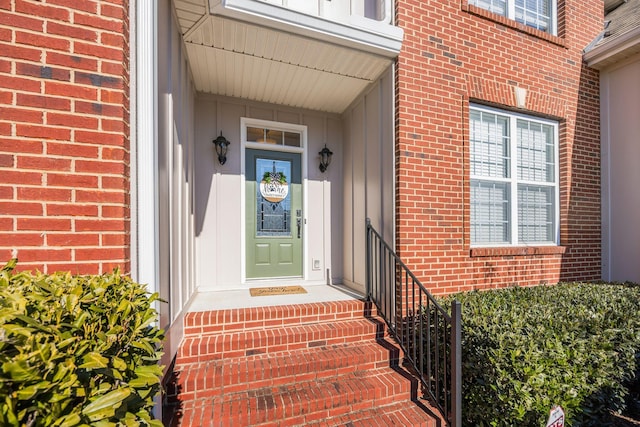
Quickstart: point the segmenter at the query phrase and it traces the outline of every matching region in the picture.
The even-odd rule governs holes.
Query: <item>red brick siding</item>
[[[405,31],[404,45],[397,64],[396,103],[397,144],[396,148],[397,250],[410,267],[436,294],[475,289],[557,282],[561,280],[592,280],[600,278],[599,101],[598,73],[582,64],[582,49],[601,31],[603,17],[601,0],[560,0],[558,7],[558,36],[552,36],[467,5],[467,0],[402,0],[397,2],[397,22]],[[561,248],[529,248],[471,249],[469,239],[469,192],[468,113],[470,101],[515,110],[514,85],[528,90],[525,113],[559,120]]]
[[[75,273],[100,273],[118,266],[129,271],[130,202],[129,197],[129,0],[38,0],[0,1],[0,265],[15,253],[19,257],[21,269],[39,269],[43,271],[70,270]]]

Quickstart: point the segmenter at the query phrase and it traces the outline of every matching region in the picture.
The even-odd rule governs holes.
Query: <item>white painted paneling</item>
[[[345,16],[349,16],[351,13],[351,0],[320,0],[322,4],[323,12],[323,16],[328,19],[335,20],[341,20]],[[364,12],[364,8],[356,8],[354,11],[356,14],[360,12],[362,15]],[[359,4],[361,2],[355,2]]]
[[[344,276],[347,283],[356,288],[364,289],[366,256],[365,243],[365,218],[371,218],[374,226],[391,246],[395,245],[394,226],[394,181],[393,84],[392,70],[390,68],[377,83],[354,103],[344,115],[345,138],[344,173],[345,193],[344,230]]]
[[[309,279],[314,280],[324,281],[325,277],[324,272],[324,266],[329,260],[325,259],[324,249],[325,245],[325,223],[324,219],[325,205],[331,206],[330,200],[325,200],[324,187],[323,181],[319,180],[309,180],[307,187],[307,201],[308,211],[306,216],[308,221],[305,228],[305,236],[310,244],[308,248],[306,264],[308,269]],[[320,263],[320,269],[314,270],[313,265],[314,259]]]
[[[206,0],[180,0],[178,1],[174,1],[174,5],[177,17],[180,25],[181,33],[183,34],[187,32],[201,17],[207,13],[206,6]]]
[[[276,111],[274,117],[266,120],[272,120],[280,122],[289,123],[302,123],[301,116],[300,112],[294,111]],[[312,156],[315,153],[311,152],[311,153]],[[307,124],[306,122],[302,124]]]
[[[325,254],[331,257],[331,272],[333,283],[342,283],[343,271],[343,239],[340,237],[344,235],[343,228],[343,212],[345,208],[341,202],[344,200],[343,193],[345,187],[344,182],[344,168],[343,164],[344,158],[343,126],[341,120],[337,118],[327,117],[325,126],[326,132],[326,138],[321,145],[316,146],[317,150],[310,153],[317,153],[321,150],[325,143],[330,147],[334,154],[331,164],[328,169],[323,175],[325,195],[325,200],[329,200],[329,191],[331,195],[331,205],[329,210],[325,203],[325,212],[330,211],[330,218],[325,217],[325,228],[331,232],[331,244],[325,241]],[[320,163],[317,155],[315,158],[316,164]]]
[[[330,266],[340,273],[342,260],[341,250],[335,255],[331,249],[333,236],[341,230],[342,217],[325,219],[323,213],[342,214],[342,184],[333,180],[341,178],[342,132],[340,119],[337,115],[246,101],[239,99],[201,94],[196,103],[196,175],[195,179],[196,207],[196,234],[197,280],[199,290],[215,290],[245,288],[251,285],[242,282],[242,238],[240,232],[244,218],[240,215],[242,203],[241,192],[245,180],[241,175],[240,119],[244,117],[265,120],[276,120],[296,125],[306,125],[308,133],[307,182],[307,204],[305,236],[307,248],[306,268],[308,273],[306,280],[310,282],[325,283],[325,267]],[[211,142],[221,131],[230,142],[227,164],[218,165]],[[328,143],[334,153],[334,161],[325,175],[318,172],[318,154],[328,135],[332,138]],[[319,259],[321,270],[313,270],[312,259]]]
[[[285,0],[288,7],[294,10],[312,15],[318,15],[319,13],[318,1],[306,0]]]
[[[203,92],[301,108],[333,112],[342,112],[372,82],[392,63],[386,58],[304,37],[216,16],[209,16],[185,36],[191,65],[197,90]]]
[[[380,231],[383,238],[391,245],[395,246],[395,142],[395,130],[393,120],[380,120],[381,142],[381,146],[380,150],[381,154],[382,180],[382,223]],[[386,118],[394,117],[394,84],[393,69],[391,66],[382,76],[380,80],[379,89],[381,94],[380,105],[380,111],[381,117]]]
[[[232,97],[236,97],[306,109],[317,107],[321,110],[331,112],[342,112],[367,86],[370,81],[300,67],[295,65],[244,55],[238,53],[190,44],[188,50],[198,91]]]
[[[241,184],[240,165],[239,123],[235,123],[235,119],[245,114],[245,106],[238,104],[224,104],[223,108],[218,108],[218,103],[214,101],[205,103],[198,101],[196,105],[196,168],[195,183],[196,205],[196,246],[197,284],[199,288],[211,287],[215,284],[226,284],[241,283],[240,259],[242,255],[240,233],[242,219],[239,214],[241,199],[240,188]],[[218,163],[212,141],[222,133],[231,143],[228,149],[227,161],[224,166]]]
[[[640,133],[640,87],[638,83],[640,76],[640,59],[613,70],[601,73],[602,141],[603,245],[603,278],[607,280],[640,282],[640,228],[638,224],[638,213],[640,209],[640,191],[638,187],[640,180],[640,170],[637,166],[640,161],[640,145],[637,138]]]
[[[186,36],[185,41],[196,45],[216,48],[289,64],[297,65],[316,70],[369,80],[375,80],[389,64],[389,60],[377,56],[303,37],[278,31],[273,29],[258,27],[247,23],[234,21],[215,16],[211,16],[201,23],[196,30]]]
[[[353,221],[354,221],[352,233],[353,245],[353,273],[352,282],[358,284],[365,283],[366,274],[365,253],[365,220],[367,216],[367,206],[366,157],[367,150],[370,149],[366,131],[368,126],[375,126],[375,123],[367,123],[365,118],[366,116],[366,102],[356,104],[353,110],[352,121],[350,125],[353,140],[358,142],[352,145],[353,191]]]
[[[378,31],[384,33],[385,29],[391,21],[390,16],[386,16],[385,11],[392,9],[392,0],[259,0],[255,3],[254,13],[260,13],[260,3],[266,3],[314,17],[320,17],[329,21],[355,25],[363,21],[367,22],[366,27],[373,28],[377,27]],[[174,0],[175,8],[183,33],[187,31],[199,17],[207,13],[208,0]]]
[[[325,237],[329,237],[324,225],[324,217],[325,203],[323,181],[324,175],[318,169],[318,152],[325,137],[325,120],[322,115],[304,117],[304,123],[307,127],[307,134],[309,145],[307,160],[307,211],[305,216],[307,220],[305,231],[308,243],[306,266],[309,279],[324,281],[324,264],[331,264],[330,260],[325,259],[324,254]],[[322,268],[318,270],[313,270],[313,260],[318,260]],[[294,119],[293,114],[289,118]]]
[[[353,146],[359,142],[352,133],[352,121],[353,111],[349,110],[344,115],[344,135],[343,164],[344,200],[343,204],[344,208],[342,215],[343,219],[343,226],[342,243],[344,250],[343,273],[344,280],[348,283],[353,283],[353,279],[354,275],[353,270],[354,262],[353,258],[354,250],[353,244],[354,210],[354,183],[353,164],[354,160],[353,151]]]
[[[135,43],[132,47],[132,78],[131,127],[137,131],[131,133],[131,158],[132,164],[131,175],[132,197],[131,225],[132,277],[138,282],[147,284],[148,291],[154,293],[159,291],[158,275],[158,192],[155,183],[157,179],[157,146],[156,141],[158,117],[156,108],[157,104],[157,87],[155,79],[158,55],[155,42],[158,30],[157,5],[154,0],[139,0],[131,3],[132,21],[132,38],[135,33]],[[164,326],[168,323],[166,310],[156,306],[161,316],[160,323]]]
[[[383,195],[382,190],[382,176],[383,172],[381,155],[382,153],[381,134],[380,105],[380,88],[379,86],[367,94],[364,101],[365,111],[365,120],[366,126],[364,130],[367,149],[365,154],[366,162],[366,173],[365,177],[366,187],[366,212],[376,230],[381,230],[383,212],[381,208]]]
[[[217,240],[217,219],[216,210],[219,203],[218,198],[219,175],[214,145],[210,142],[220,134],[218,127],[217,110],[215,102],[203,104],[196,99],[195,116],[195,179],[194,183],[195,203],[196,268],[196,283],[198,287],[203,284],[212,284],[216,282],[214,275],[219,267],[219,261]],[[229,153],[234,151],[233,144],[229,148]]]
[[[157,32],[156,41],[158,54],[157,61],[157,110],[158,114],[157,137],[154,143],[158,154],[157,161],[158,172],[156,181],[152,185],[158,190],[158,221],[157,249],[158,289],[160,296],[169,304],[160,304],[161,326],[167,330],[165,345],[167,357],[174,355],[182,337],[182,321],[184,309],[194,292],[193,273],[195,267],[193,254],[194,236],[191,227],[194,196],[190,182],[193,177],[193,109],[195,92],[187,62],[180,29],[172,12],[170,0],[158,0],[156,4],[158,9]],[[141,159],[141,161],[153,161],[153,159]],[[149,188],[140,188],[143,193]]]

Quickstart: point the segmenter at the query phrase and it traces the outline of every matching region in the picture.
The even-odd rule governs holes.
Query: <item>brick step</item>
[[[389,405],[336,416],[314,422],[301,423],[297,425],[308,427],[329,427],[338,426],[361,427],[381,426],[388,427],[394,426],[401,427],[431,427],[444,426],[443,421],[437,421],[437,418],[429,415],[430,409],[421,407],[423,403],[417,403],[413,401],[403,401]],[[281,423],[282,426],[290,426],[291,424],[285,423]]]
[[[384,329],[381,323],[362,318],[345,321],[339,321],[281,327],[257,330],[240,331],[201,337],[193,336],[185,338],[176,357],[176,365],[180,365],[218,359],[232,358],[318,347],[373,340],[383,337]]]
[[[335,427],[339,426],[358,427],[369,427],[373,426],[388,427],[394,426],[401,427],[437,427],[445,425],[443,421],[429,415],[430,411],[422,409],[419,404],[412,401],[404,401],[371,409],[345,413],[340,415],[331,416],[321,420],[311,421],[312,416],[302,415],[298,417],[262,423],[258,427]],[[190,403],[183,408],[186,415],[183,419],[181,425],[187,427],[225,427],[229,426],[240,427],[246,426],[238,415],[229,419],[215,419],[209,411],[204,401],[196,401]]]
[[[324,302],[283,306],[244,308],[187,313],[184,322],[184,329],[185,337],[224,333],[243,330],[244,331],[269,328],[278,328],[282,327],[362,318],[371,315],[377,315],[377,309],[369,303],[361,300],[349,300],[347,301]]]
[[[167,413],[164,425],[189,427],[202,426],[360,426],[386,425],[434,427],[443,423],[432,411],[423,411],[424,405],[415,402],[419,382],[398,365],[402,353],[392,340],[386,337],[387,327],[366,302],[354,300],[301,305],[228,310],[186,314],[185,324],[189,332],[181,345],[165,392]]]
[[[324,378],[357,371],[371,370],[398,365],[399,351],[393,348],[386,348],[375,342],[365,342],[304,349],[292,352],[259,355],[236,359],[225,359],[179,366],[180,375],[177,381],[182,399],[195,399],[239,391],[246,387],[258,388],[301,381],[318,380]]]
[[[370,411],[378,409],[383,412],[383,407],[397,403],[410,401],[415,393],[415,385],[405,377],[388,368],[365,371],[359,371],[320,380],[300,381],[284,385],[245,390],[211,398],[197,399],[183,402],[181,426],[229,425],[238,426],[284,425],[304,425],[349,414],[352,421],[354,414],[361,413],[363,417]],[[423,414],[423,420],[429,420],[427,414]]]

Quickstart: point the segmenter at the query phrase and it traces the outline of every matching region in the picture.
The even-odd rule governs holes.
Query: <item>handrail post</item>
[[[462,427],[462,383],[462,345],[461,341],[462,337],[461,324],[462,315],[461,304],[459,301],[453,301],[451,308],[451,365],[452,370],[451,387],[452,387],[451,394],[452,398],[451,409],[451,427]]]
[[[372,301],[371,290],[371,256],[372,258],[371,250],[372,252],[371,243],[371,220],[368,218],[366,218],[366,272],[365,285],[366,297],[367,301]]]

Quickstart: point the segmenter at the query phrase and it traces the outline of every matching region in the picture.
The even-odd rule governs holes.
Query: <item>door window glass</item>
[[[256,158],[256,208],[256,237],[291,237],[291,161]]]

